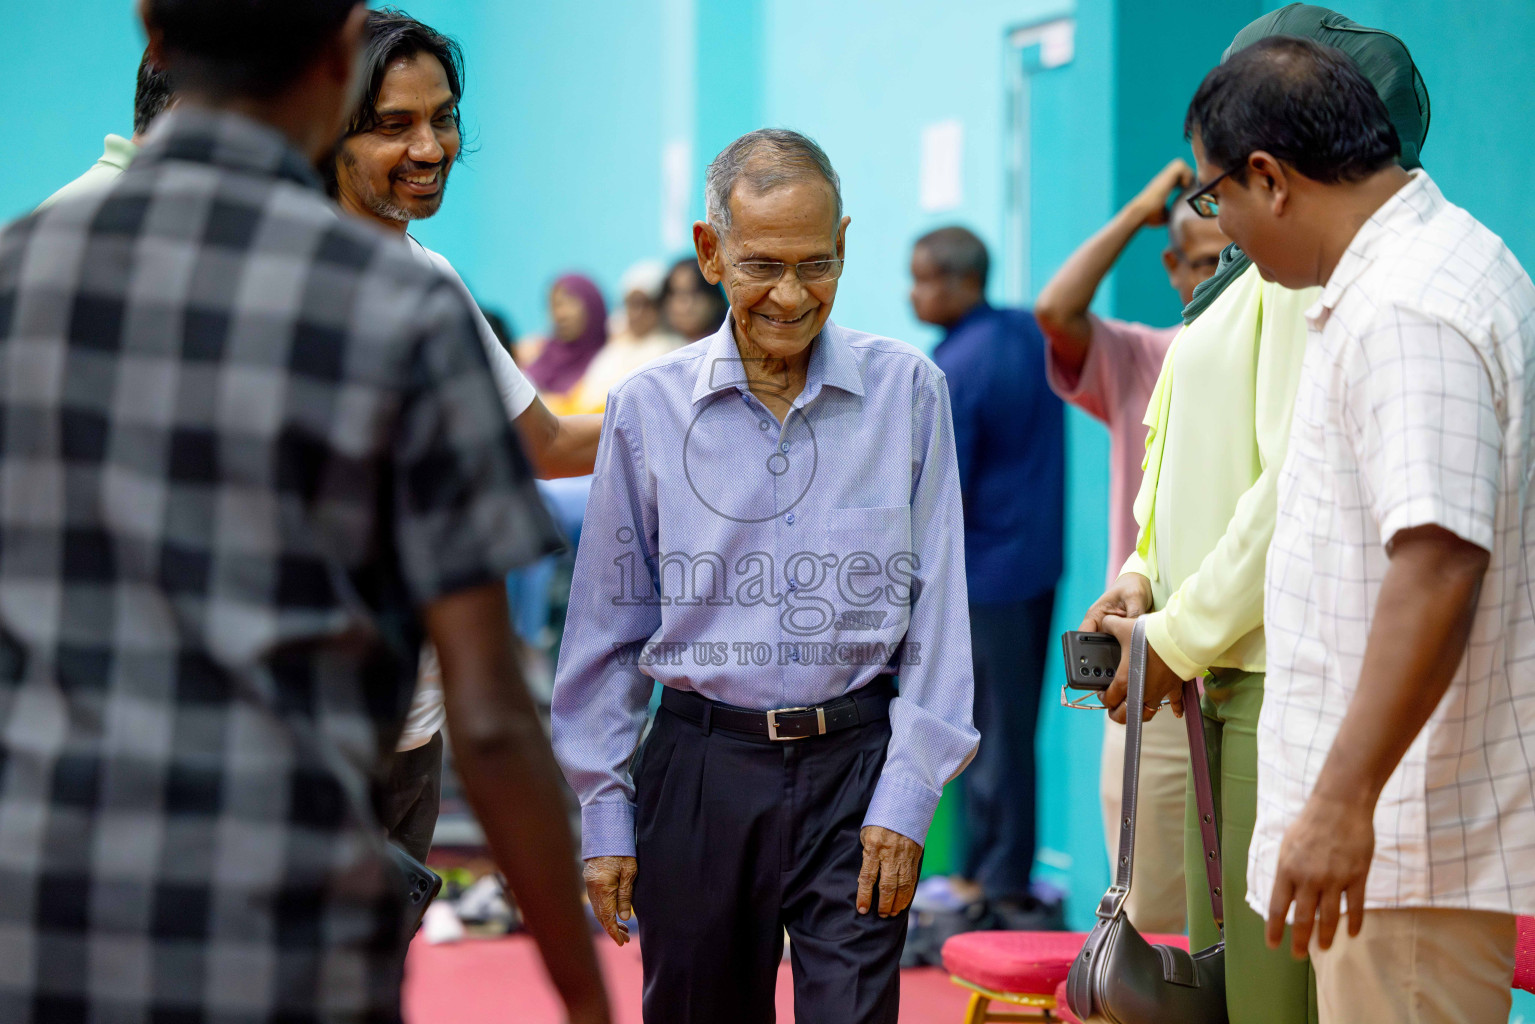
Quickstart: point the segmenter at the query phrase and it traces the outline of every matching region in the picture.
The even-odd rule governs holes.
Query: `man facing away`
[[[397,738],[426,636],[441,650],[448,712],[466,788],[574,1021],[609,1019],[577,896],[556,768],[511,656],[503,573],[554,543],[474,332],[473,312],[455,287],[364,226],[334,216],[312,164],[331,149],[351,101],[366,9],[350,0],[144,0],[151,57],[174,75],[182,103],[155,127],[135,164],[107,189],[67,199],[0,232],[0,807],[0,1014],[5,1020],[397,1021],[405,880],[389,866],[370,805],[367,781]]]
[[[916,242],[912,254],[912,306],[918,318],[947,331],[932,355],[949,384],[964,517],[969,614],[975,677],[974,723],[984,739],[963,781],[967,847],[961,879],[953,883],[960,898],[983,898],[1005,926],[1028,930],[1062,925],[1028,888],[1036,849],[1036,775],[1035,738],[1056,583],[1061,572],[1064,475],[1064,409],[1045,381],[1042,356],[1045,345],[1033,317],[1027,311],[994,309],[984,297],[990,261],[983,241],[966,228],[954,226],[931,231]]]
[[[731,142],[709,165],[705,221],[693,227],[700,264],[709,282],[724,282],[731,312],[715,335],[639,369],[610,393],[552,700],[556,750],[582,805],[583,853],[593,908],[615,942],[626,942],[631,905],[639,917],[648,1024],[771,1022],[785,928],[791,937],[797,1018],[846,1024],[895,1021],[899,998],[898,964],[924,840],[943,785],[963,768],[975,749],[960,492],[947,390],[942,372],[911,345],[838,327],[829,320],[843,264],[846,227],[838,178],[823,150],[798,132],[763,129]],[[664,684],[660,709],[637,757],[648,702],[655,682]]]
[[[1147,430],[1144,417],[1167,351],[1182,325],[1159,328],[1094,315],[1088,310],[1098,287],[1138,231],[1166,223],[1169,243],[1161,256],[1170,284],[1186,307],[1197,285],[1210,278],[1228,241],[1213,221],[1199,218],[1177,195],[1194,181],[1188,163],[1176,158],[1113,218],[1075,251],[1040,292],[1033,311],[1047,340],[1046,377],[1055,393],[1107,425],[1110,433],[1109,585],[1135,548],[1137,528],[1132,505],[1141,480]],[[1173,716],[1157,716],[1143,727],[1133,885],[1125,908],[1135,926],[1143,932],[1177,933],[1185,927],[1184,849],[1183,818],[1188,752],[1185,731]],[[1125,737],[1125,727],[1106,716],[1100,776],[1100,796],[1110,860],[1117,856]]]
[[[1224,229],[1267,277],[1291,287],[1323,286],[1308,314],[1309,331],[1267,570],[1268,693],[1259,724],[1259,801],[1250,859],[1249,905],[1268,916],[1268,941],[1276,947],[1293,903],[1293,950],[1312,953],[1323,1022],[1503,1022],[1509,1014],[1517,915],[1535,911],[1535,624],[1535,506],[1528,489],[1535,468],[1535,395],[1525,377],[1535,357],[1535,286],[1499,238],[1445,198],[1425,171],[1400,167],[1401,141],[1380,98],[1346,55],[1308,40],[1280,37],[1255,44],[1205,78],[1186,118],[1205,191]],[[1346,897],[1348,928],[1338,932]]]
[[[345,212],[360,217],[402,239],[414,260],[444,275],[474,309],[475,325],[509,416],[541,476],[583,475],[592,470],[600,424],[598,416],[554,417],[496,336],[450,263],[406,233],[409,222],[433,216],[440,210],[451,170],[461,147],[462,54],[456,42],[394,8],[368,13],[363,56],[363,92],[330,166],[330,192]],[[382,782],[380,814],[391,839],[419,860],[426,860],[438,816],[443,752],[441,732],[445,716],[439,664],[429,651],[398,748]]]

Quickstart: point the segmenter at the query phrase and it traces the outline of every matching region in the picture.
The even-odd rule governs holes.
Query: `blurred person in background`
[[[1136,542],[1133,500],[1140,484],[1147,429],[1143,418],[1165,356],[1182,324],[1161,328],[1097,316],[1088,310],[1098,288],[1131,240],[1144,228],[1167,225],[1168,243],[1161,257],[1171,286],[1186,307],[1196,286],[1212,276],[1228,241],[1214,222],[1198,217],[1179,195],[1193,183],[1193,172],[1183,159],[1173,160],[1107,224],[1078,248],[1040,292],[1033,311],[1049,344],[1046,363],[1048,383],[1057,394],[1107,425],[1110,433],[1109,585],[1113,584]],[[1183,852],[1183,812],[1189,747],[1185,731],[1174,716],[1156,716],[1143,731],[1138,801],[1141,812],[1136,837],[1133,886],[1126,907],[1132,923],[1144,933],[1179,933],[1186,922]],[[1125,735],[1124,726],[1106,717],[1099,789],[1110,862],[1117,858]]]
[[[129,140],[112,133],[105,137],[103,154],[94,165],[79,177],[57,190],[37,208],[42,209],[66,197],[81,194],[107,186],[127,168],[143,143],[152,124],[173,102],[173,91],[167,74],[151,60],[150,53],[146,50],[137,69],[133,116],[133,134]]]
[[[1205,677],[1201,706],[1222,850],[1223,929],[1217,928],[1207,897],[1206,861],[1191,787],[1185,797],[1185,884],[1191,945],[1201,949],[1224,939],[1227,1004],[1232,1024],[1296,1024],[1317,1019],[1316,981],[1308,963],[1267,947],[1263,917],[1248,905],[1248,855],[1258,808],[1258,731],[1267,661],[1264,615],[1265,567],[1276,525],[1278,483],[1289,445],[1291,416],[1307,343],[1306,312],[1319,297],[1319,289],[1292,290],[1265,278],[1234,245],[1223,252],[1216,274],[1197,288],[1184,314],[1185,326],[1171,346],[1147,408],[1148,440],[1142,485],[1134,505],[1140,535],[1119,579],[1088,611],[1080,628],[1113,632],[1125,655],[1103,702],[1123,722],[1132,619],[1147,614],[1146,701],[1148,716],[1165,697],[1180,714],[1182,680]],[[1323,8],[1295,3],[1256,20],[1239,33],[1223,59],[1270,35],[1305,36],[1337,46],[1357,62],[1391,111],[1403,149],[1403,162],[1415,167],[1428,126],[1427,91],[1402,41]],[[1190,200],[1199,203],[1212,182],[1204,181]]]
[[[1310,326],[1269,559],[1265,608],[1270,667],[1259,733],[1258,812],[1249,861],[1248,906],[1268,918],[1268,943],[1278,946],[1293,903],[1293,950],[1313,957],[1323,1024],[1477,1024],[1509,1020],[1518,915],[1535,912],[1535,608],[1532,604],[1535,452],[1535,285],[1499,238],[1443,195],[1426,171],[1399,166],[1401,143],[1385,105],[1348,55],[1308,39],[1284,36],[1259,41],[1207,75],[1190,105],[1186,123],[1202,182],[1200,198],[1266,277],[1291,287],[1323,287]]]
[[[910,301],[917,318],[947,332],[932,354],[948,381],[963,506],[965,557],[975,689],[974,722],[982,737],[978,753],[961,781],[966,825],[966,854],[960,878],[951,881],[962,903],[983,898],[1002,928],[1029,930],[1063,927],[1059,905],[1044,906],[1029,890],[1036,849],[1036,732],[1056,583],[1063,565],[1064,462],[1064,407],[1044,380],[1044,340],[1030,312],[994,308],[985,300],[990,261],[984,242],[968,229],[952,225],[923,235],[912,248]]]
[[[600,290],[590,278],[577,273],[567,273],[556,280],[549,289],[550,330],[527,365],[527,375],[551,408],[563,413],[572,406],[576,391],[588,367],[608,341],[608,311]]]
[[[0,232],[0,425],[0,552],[0,844],[0,1015],[17,1020],[219,1020],[239,1024],[399,1020],[406,884],[380,840],[368,784],[399,736],[426,637],[441,651],[448,713],[466,791],[573,1021],[607,1022],[606,1001],[576,890],[569,828],[548,743],[512,656],[503,574],[556,543],[475,334],[477,316],[457,287],[372,228],[334,214],[314,165],[330,153],[354,103],[367,8],[349,0],[142,0],[151,60],[171,73],[180,97],[127,171],[108,187],[64,199]]]
[[[724,292],[718,284],[709,282],[700,269],[697,257],[686,257],[673,264],[667,274],[660,301],[664,325],[688,343],[713,335],[726,315],[728,305]]]
[[[942,787],[967,764],[975,747],[960,494],[944,373],[914,347],[831,323],[848,227],[836,173],[821,147],[792,130],[763,129],[734,140],[706,172],[706,220],[693,226],[700,264],[731,296],[730,315],[709,340],[675,350],[612,390],[552,703],[554,734],[565,771],[582,802],[582,843],[592,907],[615,942],[627,942],[632,909],[639,924],[647,1024],[770,1023],[788,930],[797,1020],[868,1024],[898,1019],[901,955],[922,849]],[[637,756],[655,682],[663,683],[660,708]],[[695,651],[680,661],[643,654],[669,644]],[[719,569],[708,599],[699,594],[709,566]]]
[[[441,208],[449,176],[461,147],[462,52],[456,42],[393,7],[368,12],[365,32],[361,97],[328,166],[329,190],[343,211],[381,228],[402,241],[411,258],[445,276],[475,311],[475,326],[507,412],[541,476],[567,476],[590,472],[600,426],[600,417],[557,418],[542,403],[447,259],[424,246],[406,231],[410,222],[434,216]],[[393,759],[379,788],[380,816],[390,838],[418,860],[426,861],[438,818],[443,767],[443,727],[446,715],[436,655],[429,648],[423,658],[420,682]]]
[[[683,339],[662,323],[660,302],[667,272],[658,261],[644,261],[629,268],[620,280],[620,294],[624,308],[621,316],[614,319],[620,324],[586,369],[579,383],[570,395],[567,407],[571,413],[600,414],[604,409],[609,389],[632,371],[684,344]]]

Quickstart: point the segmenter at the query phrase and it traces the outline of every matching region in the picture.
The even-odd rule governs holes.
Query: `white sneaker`
[[[426,909],[420,933],[429,944],[443,944],[461,941],[465,936],[465,928],[457,913],[449,903],[442,901],[435,901]]]

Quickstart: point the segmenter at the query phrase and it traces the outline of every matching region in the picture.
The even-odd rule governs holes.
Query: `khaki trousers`
[[[1185,725],[1165,708],[1143,727],[1136,836],[1131,893],[1125,907],[1132,925],[1143,933],[1180,934],[1185,931],[1186,908],[1184,858],[1184,815],[1188,753]],[[1120,832],[1122,785],[1126,728],[1106,717],[1101,764],[1100,796],[1111,877],[1115,869]]]
[[[1367,910],[1359,937],[1348,937],[1345,918],[1330,950],[1320,950],[1313,936],[1310,956],[1316,974],[1321,1024],[1507,1024],[1511,1008],[1511,987],[1515,968],[1516,918],[1509,914],[1447,909]]]

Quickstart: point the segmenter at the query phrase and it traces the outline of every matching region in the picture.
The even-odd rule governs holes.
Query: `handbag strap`
[[[1119,912],[1130,891],[1132,874],[1145,691],[1146,659],[1145,619],[1143,615],[1135,620],[1131,643],[1124,766],[1121,828],[1115,881],[1100,904],[1098,916],[1107,919]],[[1198,690],[1192,679],[1183,682],[1183,702],[1202,841],[1206,856],[1207,880],[1213,915],[1217,925],[1223,925],[1223,903],[1221,885],[1221,862],[1207,752],[1205,746]]]

